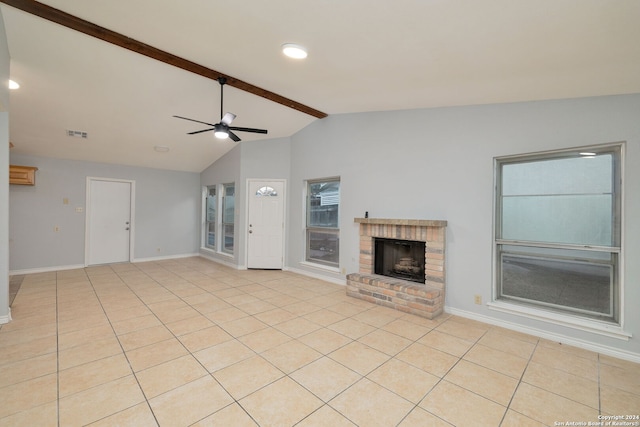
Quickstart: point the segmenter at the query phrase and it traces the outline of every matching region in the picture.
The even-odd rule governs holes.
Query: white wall
[[[640,296],[640,264],[634,261],[640,257],[640,177],[640,95],[631,95],[555,101],[338,115],[314,122],[291,138],[290,210],[288,214],[290,230],[288,266],[317,274],[302,263],[304,239],[297,230],[303,230],[303,184],[306,179],[341,176],[341,224],[340,265],[346,273],[358,271],[358,227],[352,220],[368,211],[371,217],[431,219],[447,220],[447,286],[446,305],[453,310],[499,322],[508,322],[635,354],[640,358],[640,312],[636,309]],[[484,302],[490,301],[492,292],[493,157],[610,142],[626,141],[625,188],[625,268],[625,329],[635,337],[625,341],[489,310],[485,305],[474,305],[473,296],[480,293]]]
[[[27,156],[11,155],[11,163],[38,167],[35,186],[10,186],[10,268],[13,272],[84,265],[85,243],[86,180],[88,176],[131,180],[135,181],[135,235],[134,260],[189,255],[198,253],[200,209],[199,174],[144,168]],[[74,210],[78,207],[84,208],[81,214]],[[70,203],[63,204],[65,197]],[[53,231],[58,225],[60,232]]]
[[[0,12],[0,324],[8,322],[9,318],[9,252],[8,248],[9,210],[8,178],[9,152],[9,98],[8,81],[10,74],[10,60],[3,18]]]

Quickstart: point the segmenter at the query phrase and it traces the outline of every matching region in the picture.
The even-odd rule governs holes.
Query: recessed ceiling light
[[[303,59],[307,57],[307,53],[306,49],[302,46],[295,44],[289,43],[282,45],[282,50],[285,55],[292,58],[299,59]]]
[[[596,153],[592,152],[581,152],[579,153],[581,156],[592,157],[596,156]]]
[[[14,90],[20,88],[20,85],[16,82],[12,80],[9,80],[9,89]]]
[[[154,146],[154,150],[157,152],[166,152],[170,151],[170,148],[166,146]]]

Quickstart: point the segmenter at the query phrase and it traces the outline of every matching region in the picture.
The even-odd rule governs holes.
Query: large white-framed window
[[[235,196],[235,184],[233,183],[222,184],[222,209],[221,232],[222,241],[221,242],[221,251],[229,254],[233,254],[234,248]]]
[[[495,232],[494,249],[496,290],[495,300],[519,305],[526,311],[532,308],[573,318],[610,325],[620,325],[622,284],[621,279],[622,169],[623,143],[618,143],[547,152],[495,158]]]
[[[306,192],[306,261],[333,267],[339,267],[339,232],[340,178],[324,178],[326,179],[311,180],[307,181]]]
[[[205,240],[205,247],[216,251],[216,233],[218,217],[217,215],[218,207],[217,190],[216,186],[209,186],[206,188],[205,203],[205,222],[204,226]]]

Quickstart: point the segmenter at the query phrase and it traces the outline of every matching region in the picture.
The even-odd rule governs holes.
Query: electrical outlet
[[[482,304],[482,296],[480,295],[475,295],[474,298],[474,303],[480,305]]]

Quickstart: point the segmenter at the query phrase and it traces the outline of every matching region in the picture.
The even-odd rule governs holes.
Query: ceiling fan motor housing
[[[220,84],[221,93],[220,98],[220,122],[215,124],[210,123],[174,115],[174,117],[209,125],[214,127],[194,132],[190,132],[187,134],[196,134],[204,132],[213,131],[215,136],[220,139],[225,139],[229,137],[234,141],[238,142],[242,140],[231,131],[234,130],[246,132],[267,134],[267,129],[260,129],[240,127],[231,127],[229,126],[236,117],[235,114],[228,112],[223,115],[224,108],[223,107],[223,86],[228,81],[226,77],[221,76],[217,79]]]

